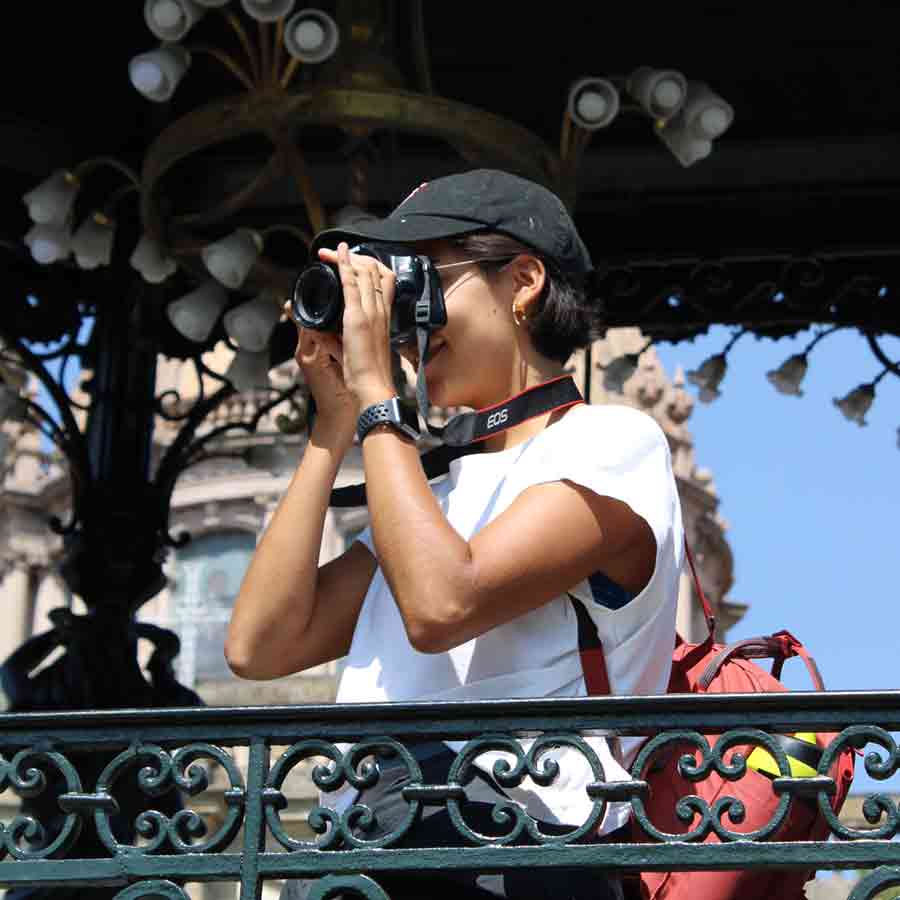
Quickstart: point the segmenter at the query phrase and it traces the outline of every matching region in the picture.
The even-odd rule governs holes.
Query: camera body
[[[390,340],[392,345],[402,345],[416,340],[416,329],[421,326],[430,331],[444,326],[448,320],[439,276],[428,256],[412,254],[407,246],[379,242],[353,246],[349,252],[375,258],[392,271],[396,278],[390,325]],[[300,327],[322,331],[340,333],[344,308],[343,290],[337,265],[317,261],[301,270],[295,281],[291,299],[291,316]]]

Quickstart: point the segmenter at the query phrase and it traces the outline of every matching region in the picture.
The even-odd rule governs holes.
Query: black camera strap
[[[528,389],[502,402],[478,411],[456,415],[440,430],[429,425],[429,432],[443,436],[444,444],[422,455],[421,460],[426,476],[430,480],[446,473],[452,461],[464,455],[480,451],[484,440],[540,415],[565,408],[584,401],[571,376],[564,375]],[[332,490],[330,504],[334,507],[355,507],[366,505],[365,484],[356,484]],[[420,355],[419,380],[423,381],[424,355]]]
[[[441,431],[444,444],[453,447],[464,447],[481,441],[538,416],[582,402],[583,398],[571,376],[565,375],[526,390],[502,402],[475,412],[459,414],[451,418]]]

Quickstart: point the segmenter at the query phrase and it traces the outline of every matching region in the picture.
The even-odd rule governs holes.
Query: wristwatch
[[[387,400],[369,406],[360,414],[357,424],[357,436],[360,444],[372,428],[381,424],[387,424],[414,440],[418,439],[420,435],[416,410],[402,403],[399,397],[395,396]]]

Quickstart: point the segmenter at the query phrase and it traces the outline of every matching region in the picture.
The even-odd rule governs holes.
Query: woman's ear
[[[537,304],[542,292],[548,276],[543,262],[537,257],[527,254],[521,254],[508,264],[508,270],[512,276],[514,291],[513,304],[523,318],[527,318],[537,312]]]

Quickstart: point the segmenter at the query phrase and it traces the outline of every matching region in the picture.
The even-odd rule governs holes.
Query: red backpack
[[[696,591],[704,610],[709,636],[700,644],[689,644],[676,637],[668,693],[733,693],[787,691],[779,679],[784,661],[797,655],[804,660],[816,690],[825,688],[814,661],[800,641],[786,631],[725,645],[714,642],[715,618],[699,581],[690,551],[686,548]],[[747,814],[739,825],[724,819],[728,830],[738,833],[751,833],[771,822],[780,801],[766,772],[779,774],[774,758],[761,747],[736,746],[725,752],[726,763],[735,752],[741,752],[749,763],[744,777],[730,782],[714,771],[698,782],[691,782],[678,773],[678,760],[687,752],[700,762],[700,754],[693,745],[668,746],[650,760],[640,776],[649,783],[650,793],[643,801],[647,818],[656,829],[673,834],[684,834],[699,824],[699,814],[688,824],[677,817],[675,809],[679,799],[696,794],[712,806],[720,796],[734,797],[743,803]],[[750,869],[733,871],[644,872],[639,875],[641,900],[776,900],[805,897],[802,885],[814,875],[814,870],[785,870]],[[575,603],[579,621],[581,656],[589,695],[611,694],[604,656],[596,628],[581,603]],[[824,841],[831,832],[815,801],[795,798],[781,827],[767,839],[777,841]],[[836,735],[820,732],[816,735],[773,735],[785,749],[795,775],[813,775],[820,754]],[[837,814],[847,797],[854,770],[854,751],[849,747],[838,755],[829,773],[837,787],[830,803]],[[632,840],[643,843],[651,840],[632,816]],[[749,660],[765,658],[773,659],[771,674]],[[717,844],[721,839],[712,831],[702,841]],[[706,738],[712,748],[719,735],[707,734]]]

